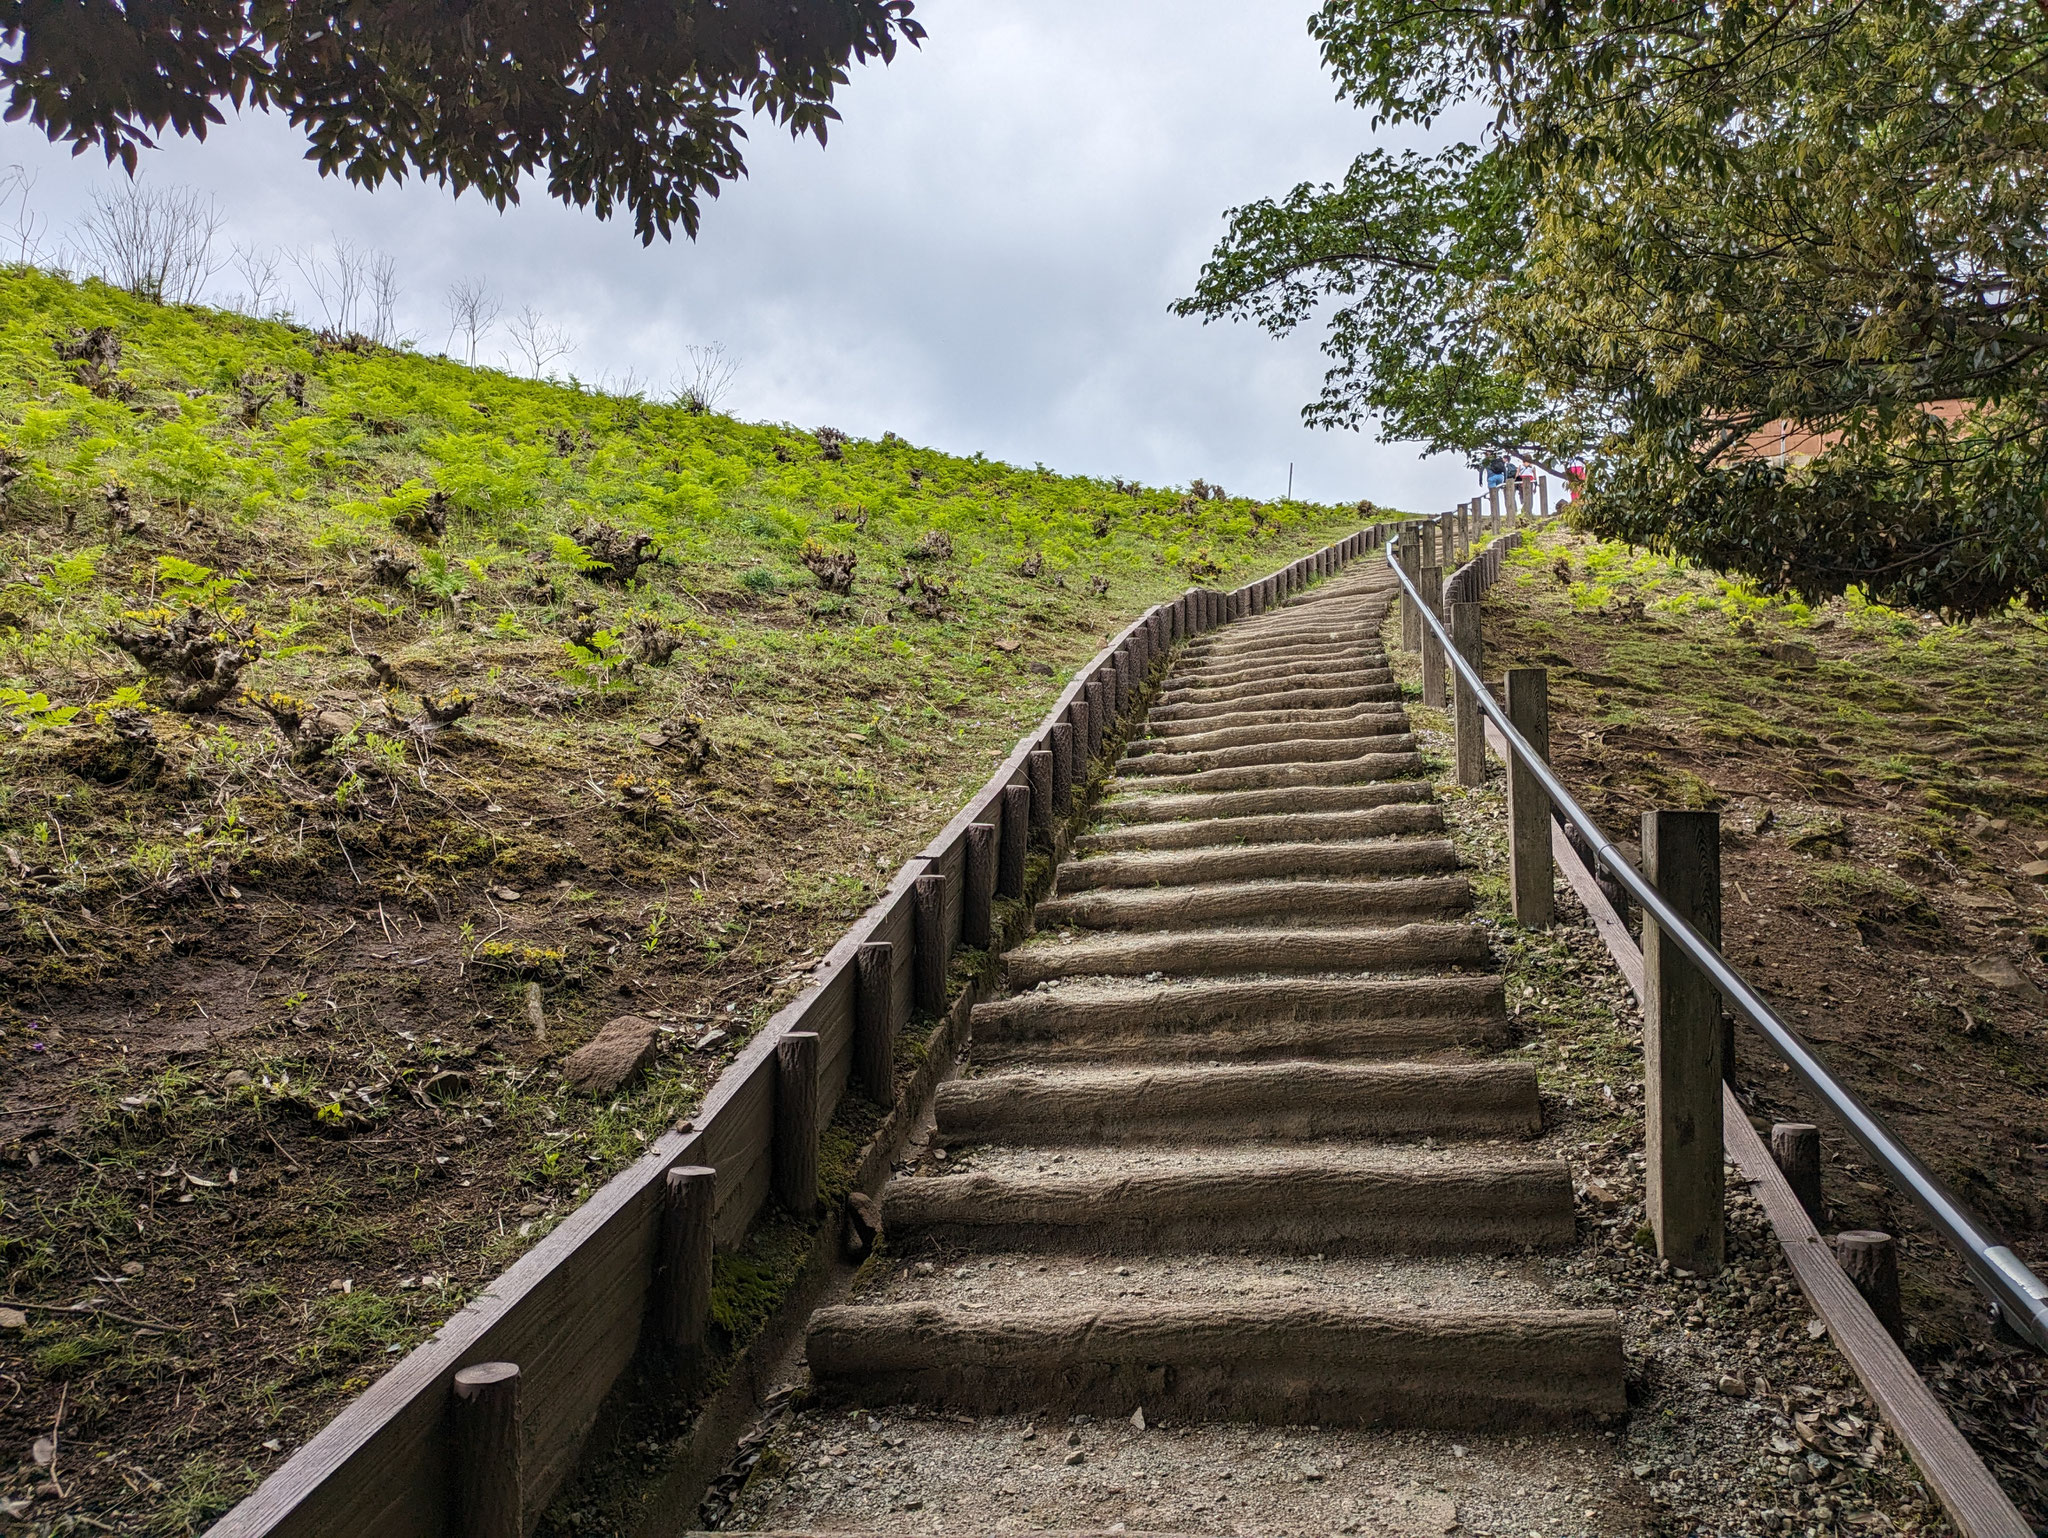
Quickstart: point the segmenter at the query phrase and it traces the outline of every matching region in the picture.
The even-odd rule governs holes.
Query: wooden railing
[[[828,952],[803,993],[768,1022],[715,1082],[693,1119],[665,1135],[342,1412],[211,1529],[211,1538],[444,1538],[520,1538],[574,1473],[607,1399],[645,1352],[683,1361],[679,1394],[691,1394],[689,1346],[703,1338],[712,1248],[734,1247],[777,1198],[811,1218],[819,1132],[849,1089],[886,1103],[893,1096],[892,1043],[913,1016],[948,1012],[947,973],[958,946],[988,947],[994,898],[1022,898],[1026,845],[1052,848],[1104,742],[1143,699],[1156,668],[1184,638],[1271,606],[1382,542],[1382,530],[1363,530],[1230,593],[1198,588],[1139,617],[1075,676],[1043,719],[945,828],[895,875],[884,894]],[[954,997],[949,1011],[962,1016],[971,998]]]

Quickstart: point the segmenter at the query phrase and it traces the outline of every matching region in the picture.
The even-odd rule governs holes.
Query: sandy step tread
[[[1625,1409],[1620,1321],[1612,1311],[1564,1309],[1421,1316],[1299,1306],[1237,1308],[1102,1307],[1011,1317],[927,1304],[828,1307],[814,1315],[805,1346],[813,1378],[827,1394],[849,1394],[871,1404],[904,1397],[992,1414],[1047,1404],[1123,1416],[1137,1403],[1162,1419],[1238,1417],[1279,1424],[1401,1424],[1459,1428],[1558,1423]]]
[[[1090,934],[1085,938],[1042,937],[1005,955],[1002,962],[1012,987],[1028,988],[1053,979],[1083,976],[1143,976],[1154,972],[1179,976],[1321,972],[1343,973],[1423,968],[1481,967],[1492,964],[1492,951],[1485,932],[1476,925],[1451,922],[1415,922],[1389,927],[1297,931],[1284,928],[1233,928],[1129,934]]]
[[[1542,1124],[1536,1072],[1529,1063],[1284,1063],[1207,1067],[1087,1068],[1019,1071],[958,1079],[941,1086],[934,1101],[938,1135],[947,1143],[990,1140],[1033,1146],[1159,1138],[1305,1139],[1422,1136],[1453,1138],[1533,1136]]]

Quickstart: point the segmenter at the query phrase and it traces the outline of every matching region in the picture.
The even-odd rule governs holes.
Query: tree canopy
[[[898,42],[924,36],[906,0],[354,0],[0,0],[0,71],[11,121],[25,117],[79,153],[96,147],[134,172],[138,153],[166,129],[203,138],[226,104],[281,108],[309,136],[309,159],[366,187],[416,172],[504,205],[517,200],[521,177],[544,170],[550,196],[609,216],[616,205],[631,211],[641,240],[697,231],[701,198],[743,173],[741,105],[822,142],[850,62],[892,58]]]
[[[1324,317],[1332,366],[1308,419],[1342,427],[1376,415],[1383,434],[1440,449],[1589,455],[1594,476],[1582,512],[1595,528],[1816,596],[1859,585],[1882,600],[1968,615],[2048,594],[2048,8],[2033,0],[1598,0],[1580,7],[1487,0],[1330,0],[1311,24],[1343,92],[1381,123],[1426,122],[1480,102],[1494,120],[1480,147],[1357,159],[1345,180],[1241,208],[1181,313],[1251,319],[1277,332]],[[1781,463],[1768,449],[1775,424],[1790,424],[1820,451],[1808,463]]]

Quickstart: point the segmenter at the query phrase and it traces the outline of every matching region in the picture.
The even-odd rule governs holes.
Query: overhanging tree
[[[26,118],[79,153],[96,147],[134,172],[139,152],[165,130],[202,137],[228,104],[278,108],[306,133],[319,168],[367,186],[417,173],[504,205],[517,200],[521,177],[542,171],[550,196],[609,216],[615,206],[630,210],[642,241],[697,231],[701,199],[743,173],[741,107],[823,142],[849,63],[892,58],[899,42],[923,38],[906,0],[268,0],[0,0],[0,81],[8,90],[8,120]]]
[[[1858,583],[1880,598],[1968,614],[2048,594],[2048,11],[2032,0],[1957,4],[1603,0],[1586,8],[1332,0],[1312,24],[1346,94],[1385,121],[1427,121],[1453,103],[1485,100],[1497,115],[1487,149],[1411,158],[1424,184],[1400,188],[1362,160],[1345,187],[1299,188],[1287,199],[1240,210],[1184,312],[1255,319],[1280,331],[1332,301],[1332,369],[1311,421],[1379,413],[1386,433],[1443,448],[1529,447],[1592,452],[1596,486],[1582,508],[1594,527],[1818,596]],[[1773,464],[1765,440],[1773,422],[1819,434],[1825,451],[1805,466]]]

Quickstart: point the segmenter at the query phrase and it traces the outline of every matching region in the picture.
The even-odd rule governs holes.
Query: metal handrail
[[[1440,617],[1423,600],[1399,561],[1399,536],[1387,544],[1388,565],[1481,712],[1494,723],[1556,809],[1587,840],[1596,861],[1607,869],[1719,992],[1724,1004],[1761,1034],[1800,1079],[1843,1124],[1874,1161],[1892,1177],[1956,1251],[1992,1304],[1993,1315],[2038,1350],[2048,1352],[2048,1288],[2007,1245],[1996,1243],[1978,1220],[1846,1085],[1840,1082],[1793,1027],[1750,987],[1720,952],[1669,904],[1584,811],[1495,700],[1477,669],[1454,647]]]

